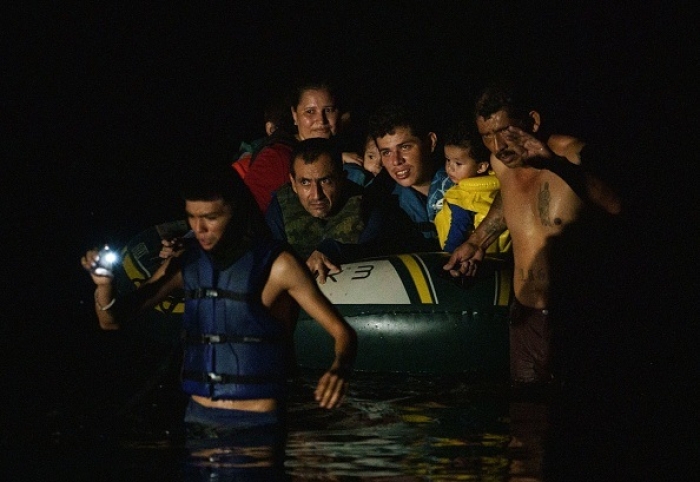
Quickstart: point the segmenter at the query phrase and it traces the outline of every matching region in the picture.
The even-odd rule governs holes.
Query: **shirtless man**
[[[454,276],[474,276],[487,247],[506,229],[510,230],[514,260],[514,298],[510,314],[510,369],[512,383],[547,383],[552,377],[549,364],[551,328],[549,320],[551,266],[545,249],[549,238],[559,235],[567,225],[578,219],[583,210],[594,204],[609,214],[618,214],[622,208],[619,199],[605,184],[582,168],[581,161],[586,158],[585,142],[571,136],[554,134],[542,136],[540,113],[526,105],[520,105],[510,90],[494,87],[485,90],[477,100],[475,112],[476,125],[484,143],[491,152],[491,165],[501,184],[501,188],[487,216],[469,238],[454,251],[444,268]]]
[[[153,276],[134,291],[116,299],[112,275],[95,273],[98,252],[90,249],[81,260],[82,266],[89,271],[95,284],[95,309],[101,329],[118,329],[121,323],[153,307],[176,289],[185,289],[185,308],[183,322],[186,339],[182,378],[183,389],[190,397],[185,419],[188,432],[202,425],[233,430],[240,419],[244,427],[277,424],[282,420],[287,375],[293,358],[292,336],[299,305],[320,324],[334,340],[335,356],[328,370],[320,378],[315,390],[315,398],[322,408],[333,408],[341,403],[347,388],[348,378],[356,353],[356,334],[319,290],[308,269],[280,243],[265,236],[254,202],[240,179],[228,169],[222,172],[195,171],[182,195],[189,224],[195,236],[182,252],[165,260]]]

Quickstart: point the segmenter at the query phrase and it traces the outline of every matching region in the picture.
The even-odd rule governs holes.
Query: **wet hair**
[[[422,139],[426,138],[429,132],[430,132],[423,120],[423,116],[414,109],[404,104],[397,104],[385,104],[377,108],[369,118],[368,125],[368,129],[369,133],[375,140],[386,135],[394,134],[397,128],[409,128],[413,135]]]
[[[183,169],[180,187],[180,197],[186,201],[215,201],[220,199],[235,209],[245,209],[254,198],[240,177],[230,165],[206,164],[194,162]]]
[[[473,122],[459,121],[446,132],[444,139],[444,145],[454,145],[468,150],[471,157],[478,163],[485,162],[489,162],[490,158],[490,152],[485,146]]]
[[[295,176],[294,166],[296,158],[300,158],[305,164],[313,164],[321,155],[326,154],[330,156],[334,173],[338,175],[342,173],[343,169],[342,153],[334,140],[323,138],[309,138],[296,144],[291,153],[290,170],[291,175]]]
[[[227,228],[227,233],[235,233],[227,243],[238,243],[243,241],[248,242],[253,238],[269,236],[269,229],[266,224],[263,216],[252,194],[235,170],[228,164],[210,163],[201,163],[193,162],[183,169],[180,187],[180,196],[185,201],[214,201],[221,200],[232,208],[233,216]]]
[[[497,81],[484,88],[478,96],[475,103],[474,114],[474,118],[482,117],[487,119],[498,111],[505,111],[512,120],[522,122],[524,127],[530,127],[532,120],[529,113],[533,110],[531,102],[524,90],[516,87],[513,83],[506,81]]]

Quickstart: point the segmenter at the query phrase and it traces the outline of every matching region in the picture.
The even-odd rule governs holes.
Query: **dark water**
[[[607,376],[599,382],[569,386],[557,392],[513,392],[505,384],[446,377],[356,373],[345,404],[334,410],[319,409],[311,397],[318,373],[303,371],[291,385],[288,428],[281,470],[268,467],[275,460],[269,446],[247,442],[247,435],[205,450],[185,450],[180,426],[185,400],[178,387],[179,348],[121,335],[96,333],[80,341],[94,345],[71,362],[54,358],[58,365],[46,364],[47,371],[25,370],[29,378],[10,378],[10,396],[5,398],[1,443],[3,480],[92,480],[127,481],[186,480],[475,481],[671,480],[693,462],[697,442],[679,427],[691,422],[684,411],[667,412],[671,407],[683,408],[665,398],[674,394],[659,392],[663,387],[640,382],[638,374],[628,373],[622,378]]]
[[[119,361],[123,370],[128,362],[135,369],[151,367],[156,376],[140,376],[115,370],[111,379],[93,383],[94,394],[74,393],[50,410],[36,413],[33,421],[25,421],[18,432],[4,432],[3,451],[8,456],[7,469],[13,472],[11,480],[286,480],[505,480],[514,475],[540,478],[546,426],[545,405],[540,403],[512,403],[503,386],[473,385],[456,379],[357,374],[345,404],[333,411],[318,408],[311,396],[317,373],[303,373],[295,382],[290,399],[288,428],[283,471],[245,467],[270,464],[270,453],[263,448],[235,442],[216,446],[211,450],[192,453],[184,449],[178,432],[184,400],[178,389],[176,369],[167,366],[168,352],[164,347],[159,358],[152,349],[146,354],[136,350]]]

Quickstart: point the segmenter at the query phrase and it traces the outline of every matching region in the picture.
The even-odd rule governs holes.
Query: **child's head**
[[[363,150],[363,165],[365,169],[376,176],[382,169],[382,163],[378,148],[374,139],[372,136],[368,135]]]
[[[291,132],[293,123],[292,119],[286,99],[281,98],[279,96],[271,98],[264,110],[265,133],[269,136],[278,129],[284,132]]]
[[[447,173],[451,180],[456,183],[464,179],[476,176],[487,174],[490,167],[490,153],[483,144],[480,137],[475,129],[465,122],[461,122],[456,125],[447,133],[444,143],[445,167]]]

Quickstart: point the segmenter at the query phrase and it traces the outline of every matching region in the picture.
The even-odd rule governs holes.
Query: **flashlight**
[[[94,274],[101,276],[113,277],[113,268],[119,261],[119,256],[115,251],[111,250],[109,246],[105,245],[99,252],[97,257],[94,262],[92,270]]]

